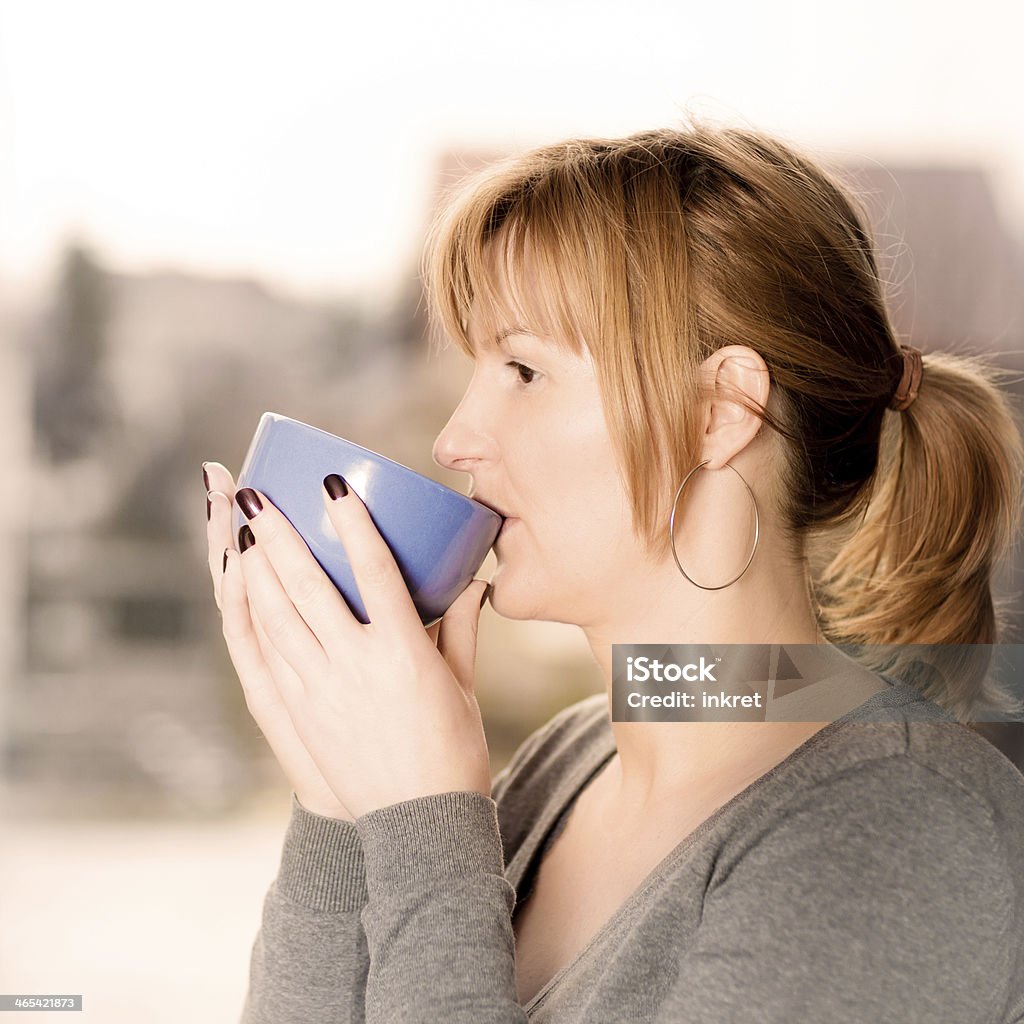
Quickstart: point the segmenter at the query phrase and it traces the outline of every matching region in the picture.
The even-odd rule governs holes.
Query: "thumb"
[[[441,621],[437,646],[463,691],[472,696],[474,689],[475,665],[478,625],[484,599],[491,586],[487,580],[475,579],[462,593],[450,607]]]

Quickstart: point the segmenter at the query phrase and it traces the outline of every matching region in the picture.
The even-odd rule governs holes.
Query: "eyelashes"
[[[512,360],[505,364],[514,370],[519,378],[519,382],[525,386],[533,383],[537,373],[529,367],[517,361]],[[523,379],[523,373],[529,375],[529,379]]]

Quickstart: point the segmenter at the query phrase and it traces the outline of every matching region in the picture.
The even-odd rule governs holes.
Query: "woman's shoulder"
[[[837,723],[832,743],[843,751],[842,758],[846,763],[866,765],[888,759],[905,766],[914,765],[922,777],[934,776],[936,784],[954,785],[980,804],[1006,806],[1013,814],[1024,815],[1024,773],[988,740],[973,729],[955,720],[952,715],[906,683],[885,678],[892,684],[889,690],[876,694]]]
[[[1017,899],[1024,907],[1024,774],[992,744],[904,683],[881,692],[813,735],[730,804],[707,839],[715,847],[720,869],[747,857],[755,846],[795,864],[794,850],[804,850],[800,872],[822,857],[833,856],[849,834],[895,839],[920,832],[931,846],[930,863],[968,872],[987,857],[992,870],[1005,879],[1016,877]]]
[[[876,796],[885,796],[890,803],[897,797],[904,808],[916,800],[923,810],[942,793],[957,797],[956,802],[1016,830],[1024,844],[1024,774],[989,741],[965,725],[953,721],[910,719],[902,722],[874,723],[853,723],[835,734],[831,743],[822,744],[821,759],[831,755],[829,767],[820,768],[823,776],[815,782],[827,788],[847,774],[857,779],[862,790],[877,790]]]
[[[817,842],[837,830],[852,829],[866,835],[895,837],[919,830],[929,840],[933,868],[942,863],[968,872],[985,858],[991,858],[991,869],[1018,890],[1016,900],[1024,906],[1024,775],[1003,753],[976,731],[959,722],[908,686],[900,683],[821,731],[770,774],[777,777],[750,801],[733,837],[745,832],[741,846],[749,842],[749,829],[779,842],[794,842],[799,822]]]
[[[969,727],[955,722],[935,723],[909,720],[905,725],[905,757],[922,770],[963,792],[966,797],[985,809],[988,814],[1003,827],[1013,823],[1020,843],[1020,854],[1024,859],[1024,773],[988,740]]]
[[[868,786],[873,779],[880,785],[904,776],[908,787],[912,778],[917,789],[930,785],[936,789],[954,788],[978,805],[992,809],[998,805],[1012,818],[1024,817],[1024,774],[988,740],[968,726],[956,721],[949,713],[908,684],[882,676],[890,685],[813,736],[797,751],[786,774],[790,794],[811,787],[828,786],[843,775],[854,773]]]
[[[1024,937],[1024,776],[996,747],[972,729],[951,719],[913,712],[902,720],[859,720],[856,715],[831,724],[752,785],[726,812],[706,837],[714,874],[712,889],[726,879],[745,888],[754,902],[763,898],[768,879],[783,889],[810,885],[822,878],[884,892],[899,891],[906,900],[934,901],[947,898],[949,891],[971,892],[976,903],[989,899],[993,916],[1009,915],[1000,927],[1013,932],[1014,942]]]
[[[1024,777],[993,745],[964,725],[944,721],[911,720],[900,722],[848,722],[828,735],[740,806],[708,841],[698,865],[707,871],[700,921],[707,942],[716,949],[747,943],[749,930],[763,936],[782,962],[817,963],[820,970],[859,984],[864,978],[923,977],[939,963],[963,963],[965,972],[957,981],[999,1007],[1011,1005],[1024,989]],[[693,876],[680,869],[678,883],[684,896]]]

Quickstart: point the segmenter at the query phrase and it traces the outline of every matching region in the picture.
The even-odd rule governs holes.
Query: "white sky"
[[[80,231],[115,268],[174,266],[215,273],[252,273],[299,293],[381,294],[420,251],[435,153],[454,144],[520,148],[571,134],[623,134],[672,121],[683,108],[773,130],[829,156],[978,162],[990,171],[1000,205],[1019,231],[1024,223],[1024,78],[1017,50],[1022,24],[1015,5],[981,0],[965,6],[898,0],[864,0],[855,6],[804,0],[776,4],[746,0],[720,4],[548,0],[350,5],[345,2],[185,0],[162,4],[98,0],[0,0],[0,277],[23,290],[47,281],[61,240]]]

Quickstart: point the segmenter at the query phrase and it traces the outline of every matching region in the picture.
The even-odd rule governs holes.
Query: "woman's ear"
[[[707,469],[721,468],[743,449],[757,434],[762,424],[761,419],[746,408],[743,399],[757,407],[763,408],[767,405],[770,388],[770,377],[766,364],[758,352],[746,346],[731,345],[718,349],[703,362],[701,370],[711,384],[711,397],[708,408],[701,458],[710,460]]]

